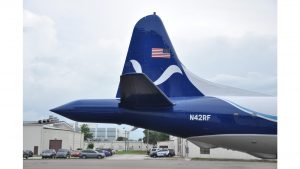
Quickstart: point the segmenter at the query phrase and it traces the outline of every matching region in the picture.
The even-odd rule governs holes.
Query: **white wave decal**
[[[130,60],[130,62],[131,62],[136,73],[142,73],[142,68],[138,61],[134,60]]]
[[[154,83],[155,85],[159,85],[164,82],[171,76],[176,73],[178,73],[182,74],[182,72],[180,68],[176,65],[172,65],[168,67],[163,73]]]
[[[180,68],[176,65],[172,65],[168,67],[162,74],[154,83],[155,85],[159,85],[166,81],[169,77],[176,73],[178,73],[183,74]],[[135,60],[130,60],[130,62],[131,62],[136,73],[143,73],[142,70],[142,68],[139,62]]]

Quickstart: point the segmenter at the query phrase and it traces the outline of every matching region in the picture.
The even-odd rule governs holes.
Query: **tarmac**
[[[23,169],[54,169],[84,169],[82,168],[97,169],[101,168],[110,169],[138,169],[142,168],[149,169],[156,169],[160,168],[165,169],[222,169],[226,168],[235,169],[277,169],[277,162],[268,162],[246,161],[220,161],[198,160],[193,160],[181,158],[150,158],[144,155],[114,155],[114,156],[102,159],[42,159],[34,158],[26,160],[23,160]]]

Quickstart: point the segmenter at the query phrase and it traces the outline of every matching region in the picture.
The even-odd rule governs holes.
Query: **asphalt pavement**
[[[97,169],[101,168],[110,169],[138,169],[142,168],[147,169],[203,169],[223,169],[227,168],[234,169],[277,169],[277,163],[271,162],[251,162],[229,161],[209,161],[203,160],[191,161],[187,159],[179,158],[155,158],[157,159],[150,158],[144,155],[114,155],[114,156],[102,159],[39,159],[35,159],[23,160],[23,168],[26,169],[64,169],[81,169],[85,168],[92,169]]]

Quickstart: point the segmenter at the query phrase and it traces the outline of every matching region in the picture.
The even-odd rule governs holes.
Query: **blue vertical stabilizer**
[[[156,85],[169,97],[196,96],[204,96],[188,79],[185,73],[173,47],[168,35],[163,24],[161,20],[156,14],[144,17],[138,21],[134,28],[130,44],[122,74],[133,73],[143,73],[148,76],[151,81]],[[120,98],[120,86],[116,97]]]

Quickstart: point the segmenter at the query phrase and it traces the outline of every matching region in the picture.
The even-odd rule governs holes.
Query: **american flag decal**
[[[159,48],[152,48],[152,57],[155,58],[165,58],[169,59],[170,57],[170,51],[169,49]]]

